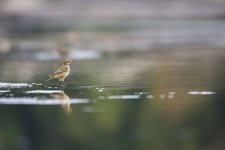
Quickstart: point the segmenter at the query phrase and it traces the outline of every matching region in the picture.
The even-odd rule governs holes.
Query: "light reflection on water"
[[[176,51],[176,53],[160,52],[154,52],[116,57],[116,56],[94,60],[75,60],[71,65],[71,74],[66,78],[64,92],[58,82],[54,80],[50,82],[45,83],[49,73],[56,69],[61,62],[55,61],[34,61],[14,60],[10,61],[4,60],[0,66],[3,72],[0,72],[1,81],[0,84],[0,132],[4,137],[2,141],[7,141],[14,142],[21,137],[25,137],[31,143],[32,147],[37,147],[37,149],[48,149],[40,143],[51,143],[47,145],[55,145],[63,147],[69,146],[78,149],[81,147],[85,149],[87,145],[96,149],[107,149],[115,145],[122,145],[119,149],[153,149],[177,149],[192,147],[189,149],[198,149],[202,146],[206,146],[202,139],[210,139],[217,140],[218,131],[224,134],[224,114],[225,106],[224,99],[223,64],[224,60],[221,54],[205,53],[203,58],[198,52],[188,55],[183,51]],[[3,136],[0,135],[0,144]],[[49,140],[53,138],[54,144]],[[219,139],[225,139],[222,135]],[[144,148],[136,148],[141,145]],[[6,135],[12,135],[8,138]]]
[[[53,105],[62,104],[66,103],[62,100],[69,100],[71,104],[84,103],[90,102],[92,100],[97,98],[99,100],[125,100],[152,99],[172,99],[176,98],[177,93],[178,95],[182,94],[183,96],[202,95],[214,95],[217,93],[214,91],[187,91],[184,93],[178,93],[175,91],[169,91],[165,93],[154,94],[150,94],[147,89],[138,89],[143,91],[126,92],[123,94],[117,95],[108,93],[106,94],[105,95],[104,91],[113,91],[122,92],[130,89],[130,87],[125,88],[109,86],[110,87],[104,86],[81,86],[73,87],[72,89],[66,88],[66,90],[86,90],[86,93],[90,93],[88,92],[95,90],[96,94],[94,98],[89,96],[83,97],[83,99],[74,97],[76,99],[72,100],[64,91],[60,90],[50,90],[51,87],[47,87],[47,89],[41,90],[43,89],[37,90],[29,90],[29,88],[41,86],[41,87],[46,88],[46,87],[47,86],[43,87],[43,84],[38,83],[40,84],[30,83],[32,84],[24,83],[0,83],[1,88],[9,88],[12,90],[0,90],[1,97],[5,97],[0,100],[1,105],[2,104],[26,104],[49,105]],[[28,87],[16,93],[22,94],[22,98],[14,95],[15,91],[14,90],[18,88],[23,88],[21,87]],[[63,101],[57,101],[50,99],[53,98],[57,100],[61,100]],[[56,86],[55,88],[60,88],[60,86]],[[46,95],[50,95],[50,97],[46,97]],[[15,97],[15,100],[13,100],[13,97]]]
[[[87,99],[71,99],[67,100],[61,99],[48,99],[42,100],[35,98],[0,98],[0,104],[5,104],[10,105],[8,104],[17,105],[61,105],[68,104],[68,102],[71,104],[78,104],[83,103],[87,103],[90,101]]]
[[[225,103],[224,98],[225,94],[224,45],[225,30],[224,11],[222,1],[209,1],[203,4],[203,0],[177,1],[129,1],[125,0],[119,1],[106,0],[102,1],[73,1],[69,0],[59,1],[42,0],[39,4],[36,0],[31,0],[24,3],[14,0],[1,2],[0,45],[0,150],[16,149],[21,150],[75,150],[147,150],[151,149],[164,150],[203,150],[225,149]],[[54,80],[45,84],[49,74],[56,70],[65,56],[70,56],[73,60],[70,74],[66,80],[64,89]],[[58,40],[65,45],[55,45]]]

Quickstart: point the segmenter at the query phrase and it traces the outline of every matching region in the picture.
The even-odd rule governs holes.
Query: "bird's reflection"
[[[71,113],[72,111],[72,109],[70,105],[70,97],[66,94],[65,93],[63,90],[60,92],[51,94],[51,97],[55,99],[55,100],[59,100],[66,101],[66,104],[62,104],[62,106],[65,112],[67,113]]]

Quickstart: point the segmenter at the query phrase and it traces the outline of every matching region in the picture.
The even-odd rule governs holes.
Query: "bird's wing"
[[[54,74],[54,76],[56,76],[64,74],[68,72],[68,66],[62,65],[61,67],[57,69],[57,70]]]

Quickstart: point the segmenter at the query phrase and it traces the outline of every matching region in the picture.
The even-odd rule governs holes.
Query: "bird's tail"
[[[44,82],[47,82],[55,78],[54,76],[50,75],[48,76],[51,77]]]

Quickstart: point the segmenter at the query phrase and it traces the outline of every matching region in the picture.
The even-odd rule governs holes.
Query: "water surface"
[[[120,55],[111,55],[96,59],[74,60],[71,66],[71,73],[65,81],[65,85],[64,89],[55,79],[46,83],[45,81],[52,72],[61,64],[61,60],[47,60],[43,61],[27,59],[12,59],[14,60],[1,59],[0,86],[0,148],[5,149],[75,149],[147,149],[151,148],[156,149],[208,149],[216,145],[215,141],[219,142],[224,139],[225,126],[224,112],[225,108],[224,97],[225,82],[224,81],[224,53],[222,49],[209,49],[183,50],[182,49],[158,50],[146,52],[137,52]]]

